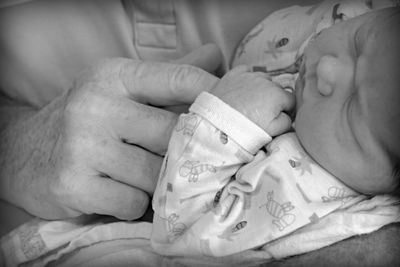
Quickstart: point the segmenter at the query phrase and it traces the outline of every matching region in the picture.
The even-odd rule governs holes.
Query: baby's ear
[[[340,88],[347,88],[352,86],[354,74],[354,68],[353,64],[346,61],[341,60],[336,57],[329,55],[325,55],[320,58],[316,68],[317,78],[317,88],[320,94],[327,97],[331,96],[337,88],[341,92]]]

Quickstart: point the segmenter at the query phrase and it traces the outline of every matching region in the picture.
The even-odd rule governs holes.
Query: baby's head
[[[372,12],[337,24],[321,32],[306,48],[299,78],[296,83],[296,92],[297,110],[295,130],[302,145],[309,154],[328,171],[359,192],[368,194],[387,193],[395,191],[400,185],[400,76],[400,36],[398,32],[400,25],[400,8],[393,8]]]

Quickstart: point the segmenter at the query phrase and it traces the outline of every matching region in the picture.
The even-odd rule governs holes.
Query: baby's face
[[[297,112],[295,129],[301,143],[309,154],[328,171],[356,190],[363,193],[380,193],[393,191],[399,182],[393,173],[393,164],[399,160],[400,150],[400,71],[400,37],[398,31],[400,24],[400,9],[387,9],[377,12],[372,12],[348,21],[342,22],[324,31],[312,41],[305,52],[305,56],[296,85]]]

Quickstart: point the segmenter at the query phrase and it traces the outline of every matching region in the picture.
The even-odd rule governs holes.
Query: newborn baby
[[[397,7],[373,12],[342,22],[322,31],[305,49],[294,94],[286,91],[267,74],[262,72],[251,72],[249,66],[240,66],[227,73],[212,92],[201,94],[190,108],[190,113],[182,115],[171,138],[168,150],[153,199],[154,218],[152,244],[156,251],[165,255],[200,255],[223,256],[259,247],[312,223],[340,208],[348,207],[370,195],[386,193],[395,193],[399,186],[400,142],[397,137],[400,130],[400,77],[398,73],[400,66],[400,37],[397,30],[400,25],[400,11]],[[287,114],[294,106],[296,102],[295,132],[285,133],[291,130],[291,119]]]

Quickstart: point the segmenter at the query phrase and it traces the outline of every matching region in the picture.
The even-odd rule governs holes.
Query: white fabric
[[[254,266],[260,263],[308,252],[324,247],[355,235],[370,233],[388,224],[395,222],[400,222],[400,210],[399,199],[384,195],[360,201],[352,206],[339,209],[321,219],[298,230],[287,236],[267,244],[257,250],[250,250],[230,256],[217,258],[204,256],[196,257],[164,257],[156,253],[150,246],[151,230],[152,224],[144,222],[116,222],[108,223],[103,220],[86,221],[80,219],[68,221],[52,221],[34,220],[16,229],[0,240],[0,261],[5,267],[23,265],[30,266],[44,266],[49,263],[58,266],[94,266],[98,267],[105,266],[225,266]],[[25,246],[20,245],[23,241]]]
[[[240,43],[233,58],[232,66],[244,64],[263,69],[267,72],[285,71],[285,69],[290,69],[302,55],[306,46],[318,33],[334,24],[371,11],[376,5],[367,0],[349,0],[335,1],[327,0],[317,5],[303,6],[293,6],[276,11],[271,14],[253,28]]]
[[[272,139],[265,131],[249,120],[239,112],[227,105],[218,98],[206,92],[202,92],[191,106],[189,111],[193,112],[208,120],[212,124],[217,126],[219,130],[227,134],[243,147],[247,151],[252,154],[254,154],[266,143],[270,142]]]
[[[260,138],[258,126],[236,111],[232,112],[230,107],[208,93],[203,93],[190,108],[191,114],[182,114],[172,135],[168,150],[153,199],[154,215],[152,245],[157,252],[164,255],[187,256],[207,255],[212,256],[224,256],[255,248],[282,237],[306,225],[316,221],[344,205],[349,206],[362,200],[366,197],[358,194],[319,166],[303,149],[294,133],[284,134],[274,139],[266,148],[267,152],[262,151],[250,153],[249,143],[241,140],[262,140],[266,144],[272,138]],[[242,138],[236,138],[237,129],[241,129]]]

